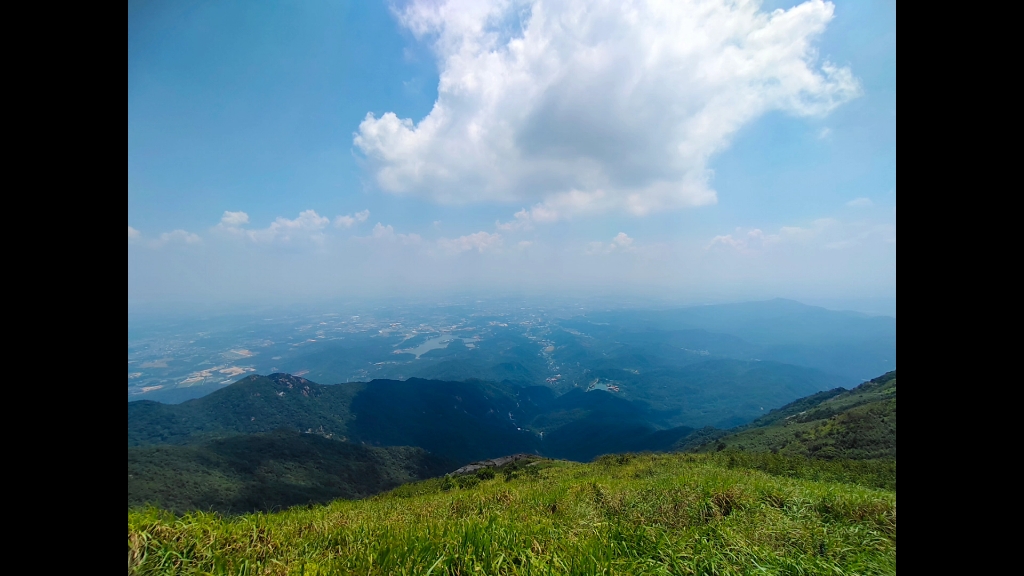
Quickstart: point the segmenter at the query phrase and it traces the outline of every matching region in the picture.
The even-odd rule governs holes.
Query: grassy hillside
[[[456,481],[437,479],[402,486],[392,492],[361,501],[336,501],[329,505],[229,518],[201,513],[178,517],[153,509],[128,511],[128,561],[130,574],[478,574],[664,574],[829,573],[888,574],[896,572],[896,492],[875,487],[891,473],[894,484],[895,463],[824,461],[767,454],[737,455],[717,453],[604,457],[591,464],[550,463],[505,474],[485,474]]]
[[[701,451],[723,450],[732,449],[755,452],[769,451],[782,454],[810,456],[820,458],[845,458],[864,459],[896,457],[896,372],[892,371],[848,391],[834,390],[813,395],[780,408],[732,433],[702,446]]]
[[[273,433],[232,436],[185,446],[167,445],[128,448],[128,507],[150,504],[174,511],[207,510],[236,513],[275,509],[301,504],[322,503],[338,498],[362,498],[408,482],[441,475],[453,469],[454,464],[417,448],[401,447],[375,448],[356,445],[315,435],[282,430]]]

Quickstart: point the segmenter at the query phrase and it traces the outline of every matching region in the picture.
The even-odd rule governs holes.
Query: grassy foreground
[[[233,517],[198,512],[179,517],[156,509],[128,511],[128,562],[130,574],[461,574],[883,574],[896,572],[896,491],[870,487],[884,481],[890,466],[895,486],[895,464],[856,464],[847,469],[840,463],[746,455],[742,458],[722,453],[606,456],[591,464],[556,462],[504,474],[490,472],[456,481],[437,479],[409,484],[370,499]],[[827,476],[840,482],[808,479]]]

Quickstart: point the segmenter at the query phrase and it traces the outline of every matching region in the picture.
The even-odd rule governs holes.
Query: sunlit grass
[[[408,485],[371,499],[234,517],[199,512],[179,517],[154,509],[128,512],[129,573],[141,574],[184,573],[245,574],[701,574],[882,574],[896,571],[896,492],[854,484],[792,478],[732,465],[721,455],[643,455],[605,458],[592,464],[555,463],[533,473],[507,478],[500,474],[466,488],[438,479]]]

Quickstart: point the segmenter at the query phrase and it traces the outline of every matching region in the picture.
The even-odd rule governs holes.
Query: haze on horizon
[[[841,309],[896,313],[896,43],[895,2],[724,2],[675,3],[450,1],[304,3],[284,6],[194,2],[129,4],[128,49],[128,298],[130,309],[197,303],[230,305],[459,294],[645,298],[680,303],[786,298]]]

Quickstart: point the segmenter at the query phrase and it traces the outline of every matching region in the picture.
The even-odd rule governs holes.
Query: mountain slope
[[[858,484],[858,475],[841,472],[841,462],[801,459],[803,469],[787,467],[784,474],[765,473],[749,468],[733,468],[723,454],[675,454],[607,457],[590,464],[555,462],[526,467],[520,475],[482,474],[466,482],[432,480],[406,485],[374,498],[235,518],[203,513],[178,518],[155,510],[128,511],[128,574],[180,573],[331,574],[743,574],[755,572],[773,574],[892,574],[896,572],[896,491]],[[806,480],[820,469],[840,471],[833,481]],[[779,455],[761,454],[765,461],[785,460]],[[855,470],[871,466],[873,462],[859,462]]]
[[[843,458],[866,459],[896,457],[896,372],[892,371],[848,391],[840,389],[820,393],[791,403],[720,438],[701,447],[700,451],[735,449],[752,452],[768,451],[789,455],[800,455],[821,458]]]
[[[405,447],[374,448],[356,445],[315,435],[286,431],[277,431],[272,433],[241,435],[205,441],[189,445],[166,445],[128,448],[128,508],[149,504],[177,512],[199,509],[233,513],[267,510],[302,504],[327,502],[339,498],[355,499],[378,493],[408,482],[440,475],[454,468],[452,462],[429,454],[422,449]]]
[[[354,397],[363,388],[363,384],[324,386],[299,377],[283,374],[273,374],[269,376],[250,376],[206,396],[175,405],[162,404],[150,401],[128,402],[128,446],[167,443],[183,443],[197,438],[222,436],[232,434],[269,432],[279,428],[305,431],[314,430],[340,437],[346,435],[348,424],[353,418],[349,408]]]
[[[762,415],[772,408],[819,391],[847,384],[849,380],[831,375],[814,369],[768,361],[744,361],[729,359],[716,359],[676,368],[660,367],[645,371],[610,370],[595,371],[594,375],[617,384],[625,398],[643,402],[664,414],[662,423],[667,426],[687,426],[696,427],[708,425],[724,428],[744,424]]]
[[[536,452],[539,447],[539,438],[524,428],[518,420],[522,415],[514,390],[481,381],[453,382],[431,381],[412,378],[405,381],[382,380],[371,382],[354,399],[350,407],[355,416],[349,427],[351,438],[380,445],[414,445],[462,462],[522,452]]]

